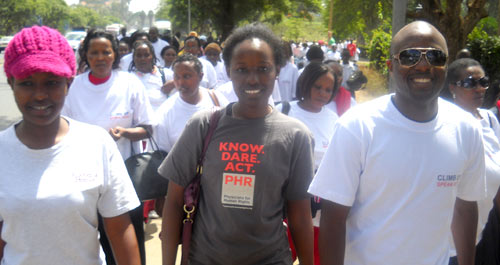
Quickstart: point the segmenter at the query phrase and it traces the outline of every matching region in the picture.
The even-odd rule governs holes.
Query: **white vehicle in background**
[[[106,25],[105,30],[108,32],[113,33],[115,37],[119,35],[120,33],[120,29],[125,26],[121,24],[112,24],[107,26]]]
[[[171,22],[166,20],[157,20],[159,21],[155,21],[154,24],[158,29],[160,34],[163,35],[170,35],[171,31]]]
[[[84,31],[71,31],[73,32],[68,32],[65,36],[65,37],[73,50],[76,51],[77,51],[81,42],[86,36],[87,33]]]
[[[6,48],[8,44],[13,38],[13,36],[5,36],[0,39],[0,53]]]

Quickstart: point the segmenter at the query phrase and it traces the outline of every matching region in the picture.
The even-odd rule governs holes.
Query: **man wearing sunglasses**
[[[426,22],[418,21],[407,25],[394,36],[391,45],[392,57],[388,63],[395,93],[361,104],[344,114],[337,122],[330,146],[309,189],[310,193],[323,198],[319,237],[321,264],[377,265],[422,264],[448,265],[449,256],[449,236],[451,223],[455,224],[454,234],[460,265],[472,265],[474,261],[474,252],[477,211],[476,201],[484,197],[485,193],[483,148],[480,129],[471,116],[452,104],[437,98],[445,80],[448,50],[445,39],[436,28]]]

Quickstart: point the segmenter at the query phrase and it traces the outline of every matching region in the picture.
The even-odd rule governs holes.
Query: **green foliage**
[[[321,4],[321,0],[250,0],[191,0],[191,29],[205,34],[214,31],[225,38],[233,28],[243,23],[258,21],[274,24],[281,22],[285,15],[289,15],[302,18],[311,19],[312,13],[319,12]],[[188,10],[187,1],[183,0],[162,0],[159,12],[157,14],[157,18],[168,18],[172,23],[174,31],[188,31]]]
[[[267,25],[273,30],[273,32],[282,38],[286,40],[301,41],[313,41],[322,40],[326,41],[328,37],[327,29],[322,22],[320,16],[313,16],[311,21],[303,18],[299,18],[291,16],[290,17],[286,16],[280,23]]]
[[[342,0],[329,0],[324,2],[326,5],[322,12],[325,25],[328,26],[329,19],[330,1],[333,1],[333,8],[332,33],[336,40],[340,41],[349,38],[356,39],[361,43],[365,42],[371,39],[371,35],[373,30],[378,28],[385,23],[391,23],[392,11],[392,0],[352,0],[348,1]]]
[[[48,26],[62,30],[64,25],[64,21],[67,17],[67,13],[68,7],[63,0],[2,0],[2,4],[0,6],[0,34],[11,35],[18,31],[22,28],[28,26],[41,23]]]
[[[493,17],[488,17],[481,19],[476,26],[473,31],[476,30],[480,30],[485,32],[486,34],[491,35],[496,35],[498,31],[498,24],[497,20]]]
[[[500,64],[498,63],[500,60],[500,38],[497,36],[489,36],[485,31],[479,32],[481,31],[475,29],[468,37],[468,42],[467,47],[471,52],[473,58],[479,61],[485,70],[485,71],[492,81],[500,81]]]
[[[377,29],[372,32],[373,34],[368,51],[368,56],[370,63],[370,65],[383,74],[387,74],[388,70],[387,68],[386,61],[390,59],[390,44],[392,37],[392,30],[387,32],[382,29]]]
[[[42,24],[57,29],[63,33],[67,28],[78,27],[103,27],[108,24],[120,22],[121,21],[118,17],[114,16],[109,12],[103,11],[99,13],[90,8],[79,5],[68,7],[64,0],[2,0],[3,2],[0,8],[0,35],[12,35],[24,27],[31,26],[37,24]]]
[[[121,21],[118,18],[109,16],[102,16],[92,9],[81,5],[70,7],[69,12],[69,19],[68,19],[70,27],[79,27],[100,28],[104,28],[106,25]]]

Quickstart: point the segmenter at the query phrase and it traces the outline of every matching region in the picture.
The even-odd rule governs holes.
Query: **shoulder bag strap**
[[[192,228],[194,220],[194,216],[197,210],[200,188],[200,179],[202,172],[202,168],[203,162],[208,146],[215,131],[219,120],[222,114],[222,110],[214,108],[209,123],[209,127],[206,135],[203,140],[203,147],[197,163],[197,170],[196,175],[192,182],[185,188],[184,195],[184,205],[185,219],[183,220],[182,235],[182,248],[181,265],[187,265],[189,256],[190,247],[192,232]]]
[[[166,79],[165,74],[163,68],[164,67],[158,67],[158,69],[161,75],[162,82],[163,86],[166,82]]]
[[[208,90],[207,89],[208,93],[210,96],[215,106],[219,107],[220,105],[220,104],[216,95],[215,95],[214,91],[213,91],[209,89]]]

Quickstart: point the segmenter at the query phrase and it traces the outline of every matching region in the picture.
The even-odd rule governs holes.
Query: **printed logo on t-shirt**
[[[96,180],[98,176],[97,175],[96,173],[87,173],[81,172],[79,173],[74,173],[72,174],[75,181],[75,182],[79,183],[83,183],[92,182]]]
[[[221,159],[224,164],[225,162],[224,172],[222,176],[222,188],[221,201],[224,207],[240,208],[245,209],[252,209],[253,205],[255,183],[256,181],[255,170],[254,165],[261,163],[257,156],[260,154],[264,154],[263,145],[257,145],[244,143],[222,142],[219,145],[219,150],[221,153]]]
[[[445,187],[443,188],[450,187],[454,187],[457,185],[460,178],[460,175],[438,175],[437,178],[437,187]]]
[[[122,119],[128,119],[130,116],[130,112],[128,111],[124,111],[126,112],[118,112],[112,113],[110,118],[111,120]]]

